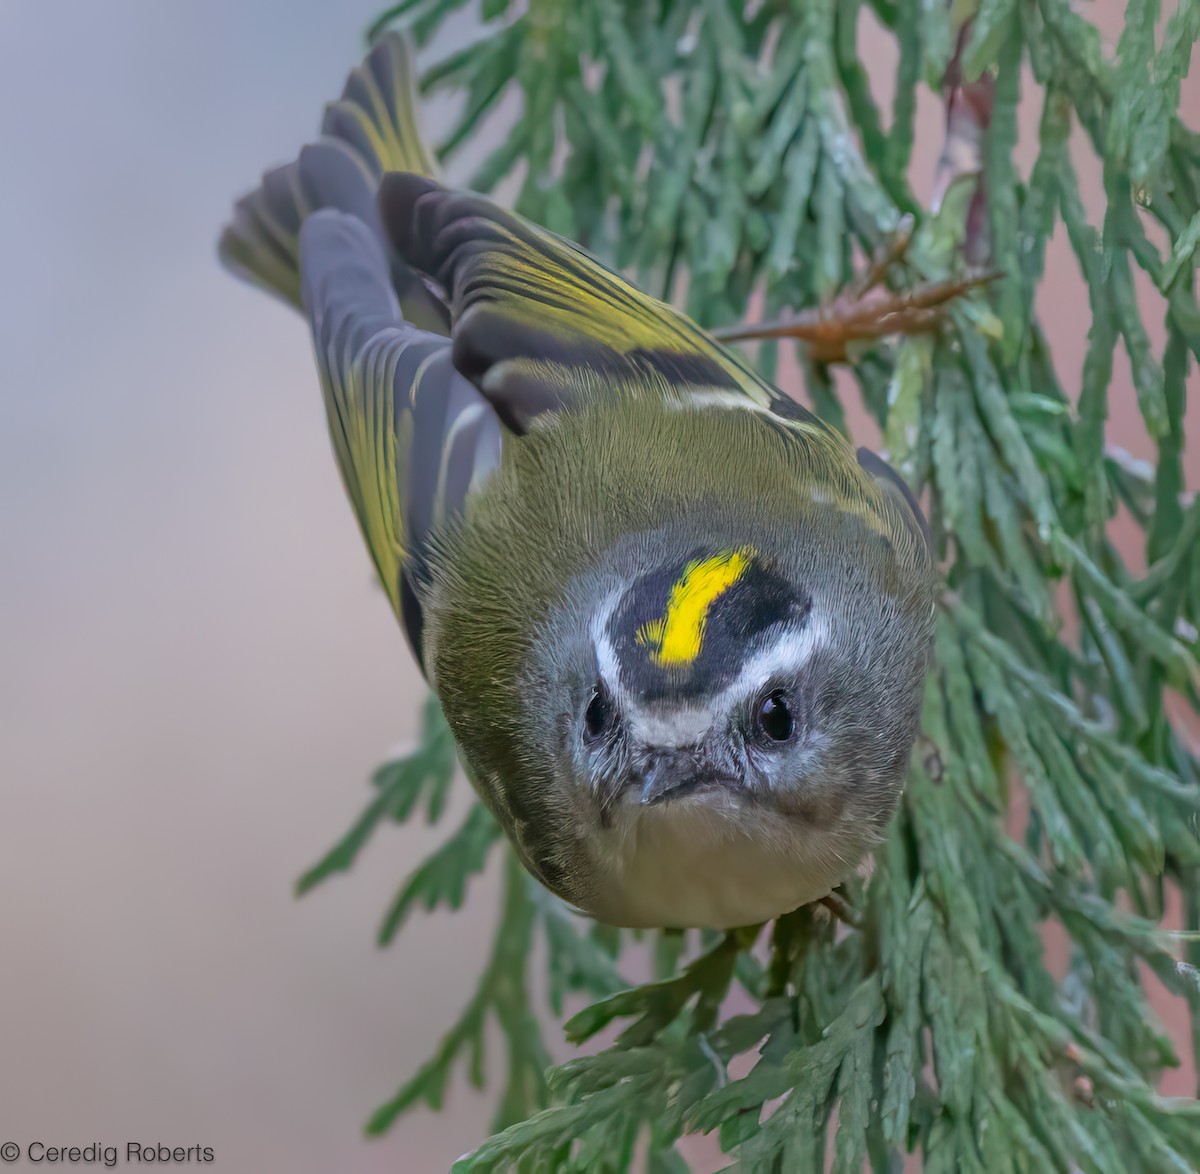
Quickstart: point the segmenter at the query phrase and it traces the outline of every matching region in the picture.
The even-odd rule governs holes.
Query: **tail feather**
[[[291,187],[296,199],[298,217],[302,219],[316,211],[329,207],[357,216],[373,229],[380,240],[384,240],[377,204],[378,178],[370,172],[361,155],[343,140],[327,137],[304,147],[292,168]]]
[[[377,205],[377,190],[382,174],[396,170],[435,176],[438,167],[422,141],[416,115],[415,68],[406,38],[391,32],[379,40],[364,61],[350,73],[340,99],[327,105],[320,139],[304,148],[294,162],[265,173],[260,186],[237,202],[232,219],[221,235],[218,253],[224,265],[234,273],[301,308],[301,283],[298,267],[300,229],[306,218],[322,208],[333,208],[361,219],[373,232],[388,260],[405,319],[422,328],[448,333],[448,314],[433,290],[395,254],[382,230]]]
[[[300,305],[300,283],[297,265],[299,226],[302,220],[295,200],[289,190],[294,164],[265,173],[261,186],[238,201],[232,219],[223,231],[219,246],[220,259],[234,273],[277,294],[296,307]]]
[[[416,71],[408,40],[402,33],[391,32],[379,39],[362,63],[351,72],[339,101],[328,105],[323,132],[341,138],[342,122],[347,115],[358,122],[367,144],[356,144],[365,160],[380,174],[385,171],[414,172],[434,177],[438,174],[437,164],[426,148],[417,117]]]

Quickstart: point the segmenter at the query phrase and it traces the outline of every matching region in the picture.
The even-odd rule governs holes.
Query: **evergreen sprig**
[[[870,10],[899,48],[894,97],[886,119],[875,103],[857,45],[861,0],[483,0],[485,36],[425,71],[424,86],[465,96],[443,157],[470,141],[507,89],[520,90],[523,115],[473,178],[477,191],[523,171],[517,210],[586,246],[712,328],[740,321],[757,292],[766,317],[827,302],[851,282],[858,254],[871,255],[912,215],[914,239],[887,279],[895,290],[948,278],[982,253],[1003,278],[952,307],[939,333],[857,348],[851,368],[893,462],[927,497],[945,580],[932,673],[904,802],[869,880],[854,879],[841,894],[846,925],[820,905],[732,935],[656,934],[657,981],[629,987],[617,964],[637,935],[586,925],[527,877],[506,847],[500,929],[476,993],[436,1054],[370,1121],[380,1131],[419,1100],[439,1108],[456,1062],[482,1085],[485,1020],[499,1021],[509,1062],[495,1133],[455,1170],[565,1170],[686,1169],[674,1145],[686,1132],[713,1131],[740,1169],[820,1170],[835,1117],[834,1170],[895,1169],[896,1155],[919,1150],[926,1170],[1193,1170],[1200,1166],[1199,1103],[1159,1096],[1156,1079],[1179,1055],[1146,1003],[1139,964],[1188,1001],[1200,1026],[1197,942],[1159,929],[1168,885],[1181,891],[1188,925],[1200,918],[1197,758],[1167,709],[1169,690],[1195,711],[1200,600],[1200,504],[1185,493],[1182,460],[1186,376],[1200,349],[1195,269],[1200,241],[1200,136],[1175,115],[1200,24],[1200,0],[1182,0],[1157,37],[1158,0],[1132,0],[1115,54],[1067,0],[871,0]],[[347,869],[380,820],[440,815],[453,769],[453,743],[432,701],[418,750],[380,770],[371,806],[300,888]],[[975,166],[950,168],[933,211],[921,208],[907,181],[918,89],[987,101]],[[1082,369],[1064,390],[1035,303],[1050,236],[1061,222],[1087,288],[1093,322]],[[501,837],[480,806],[402,888],[380,934],[388,942],[415,906],[457,908]],[[1114,352],[1124,346],[1155,463],[1138,463],[1105,441]],[[595,1000],[564,1023],[570,1042],[624,1025],[609,1047],[549,1069],[533,994],[543,986],[550,1015],[562,1018],[568,994]],[[1036,162],[1025,180],[1012,163],[1022,86],[1031,74],[1043,101]],[[1090,223],[1068,145],[1076,127],[1103,165],[1105,214]],[[467,0],[405,0],[381,16],[426,37]],[[832,424],[845,419],[827,365],[803,357],[808,398]],[[1120,506],[1144,533],[1147,573],[1131,571],[1107,531]],[[1043,930],[1051,924],[1070,939],[1069,973],[1060,981],[1046,967]],[[1016,787],[1029,793],[1028,824],[1010,836],[1006,822]],[[1158,355],[1144,323],[1163,314],[1167,344]],[[1158,297],[1138,301],[1133,271],[1141,269]],[[544,943],[545,981],[532,975],[535,936]],[[778,348],[767,342],[756,358],[771,378]],[[754,1010],[722,1016],[732,991]],[[730,1062],[750,1055],[749,1073],[732,1080]]]

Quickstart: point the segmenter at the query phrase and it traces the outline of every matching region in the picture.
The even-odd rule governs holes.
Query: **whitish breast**
[[[635,800],[617,805],[612,826],[604,834],[595,864],[598,884],[590,912],[604,921],[631,927],[691,927],[725,929],[750,925],[778,916],[824,896],[854,868],[867,843],[850,848],[843,840],[833,852],[828,831],[807,828],[789,819],[731,801],[723,806],[709,793],[644,808]]]

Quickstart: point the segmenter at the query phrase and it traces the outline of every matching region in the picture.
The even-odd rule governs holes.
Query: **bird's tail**
[[[448,320],[444,306],[422,279],[401,261],[387,243],[377,208],[377,187],[384,172],[401,171],[437,177],[437,165],[425,146],[418,127],[414,61],[406,37],[392,31],[377,41],[364,61],[350,73],[340,98],[326,106],[319,140],[303,148],[296,161],[265,173],[260,186],[240,200],[219,241],[219,255],[226,268],[299,308],[301,304],[298,237],[301,225],[311,213],[329,207],[357,216],[373,230],[390,261],[394,284],[406,319],[419,327],[446,333]]]

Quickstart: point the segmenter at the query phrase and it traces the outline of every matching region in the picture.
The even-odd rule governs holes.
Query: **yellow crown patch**
[[[716,599],[744,576],[755,554],[753,549],[745,547],[736,550],[724,550],[706,559],[690,562],[671,590],[663,617],[644,624],[635,635],[638,644],[651,646],[650,659],[659,667],[682,667],[690,664],[700,655],[709,612]]]

